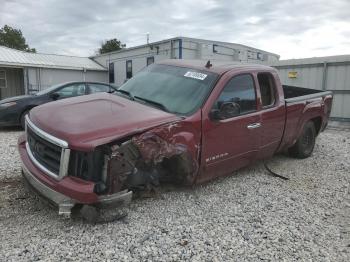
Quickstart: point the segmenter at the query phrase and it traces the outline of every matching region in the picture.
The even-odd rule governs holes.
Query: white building
[[[127,79],[131,77],[136,73],[149,64],[166,59],[193,59],[218,60],[237,61],[268,64],[279,60],[279,55],[251,47],[243,45],[231,43],[207,40],[183,37],[177,37],[134,47],[126,48],[121,50],[91,57],[95,61],[109,69],[109,82],[114,83],[119,86]]]
[[[16,50],[2,46],[0,46],[0,99],[13,96],[26,94],[35,92],[56,84],[71,81],[97,81],[106,82],[108,79],[108,73],[107,69],[97,63],[90,58],[36,53],[30,53]]]

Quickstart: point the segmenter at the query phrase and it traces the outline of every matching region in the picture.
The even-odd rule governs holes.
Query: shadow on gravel
[[[17,132],[22,131],[24,130],[20,127],[0,127],[0,133],[3,132]]]
[[[0,191],[6,194],[11,194],[14,198],[10,201],[6,200],[7,204],[3,203],[3,207],[10,206],[15,213],[24,215],[30,213],[35,216],[45,216],[47,219],[60,221],[64,223],[73,224],[78,223],[78,224],[86,222],[79,213],[81,206],[77,207],[73,210],[71,219],[66,220],[58,216],[58,209],[49,202],[39,197],[34,193],[25,188],[21,180],[17,179],[0,181]],[[263,161],[260,161],[234,172],[224,177],[215,178],[202,184],[190,186],[168,184],[164,184],[152,190],[143,192],[135,192],[133,200],[134,204],[142,204],[143,200],[155,201],[168,199],[167,194],[178,193],[183,193],[195,196],[208,187],[216,187],[221,184],[225,184],[230,179],[237,179],[237,181],[249,179],[256,179],[254,177],[266,174],[262,179],[269,180],[279,179],[268,175],[263,165]],[[109,210],[113,215],[107,215],[107,218],[102,222],[105,223],[119,221],[125,222],[126,213],[115,210]],[[282,161],[287,161],[291,159],[283,154],[280,154],[268,160],[268,162],[272,169],[279,169],[279,163]]]
[[[162,198],[160,194],[171,192],[177,192],[188,193],[193,192],[202,188],[208,187],[220,184],[230,179],[240,179],[252,177],[252,178],[257,175],[266,175],[265,179],[279,179],[281,178],[271,176],[264,166],[264,161],[258,161],[253,163],[248,166],[235,171],[225,176],[217,177],[203,183],[190,186],[186,186],[179,184],[167,184],[163,183],[153,192],[141,193],[136,195],[135,199],[144,198]],[[299,160],[292,158],[288,156],[288,153],[284,152],[285,153],[280,153],[266,160],[267,165],[274,171],[276,168],[277,172],[283,174],[283,172],[279,166],[283,162],[295,162]]]
[[[13,179],[15,180],[7,180],[1,181],[0,179],[0,189],[2,189],[4,187],[11,187],[9,188],[15,187],[19,187],[17,186],[21,185],[21,181],[17,179]]]

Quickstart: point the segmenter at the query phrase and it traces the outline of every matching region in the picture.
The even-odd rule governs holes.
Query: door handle
[[[252,123],[254,124],[250,124],[246,127],[249,129],[253,129],[261,127],[261,123]]]

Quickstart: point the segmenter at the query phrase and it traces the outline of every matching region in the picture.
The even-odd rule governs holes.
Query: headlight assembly
[[[9,102],[1,104],[0,103],[0,108],[6,108],[16,105],[16,102]]]

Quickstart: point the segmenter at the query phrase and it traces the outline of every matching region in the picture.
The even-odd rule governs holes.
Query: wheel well
[[[322,118],[320,117],[315,117],[317,118],[313,118],[309,120],[312,121],[314,124],[316,132],[316,134],[319,134],[321,127],[322,122]]]
[[[21,119],[24,113],[31,110],[31,109],[35,107],[36,106],[30,106],[26,108],[20,113],[19,117],[19,121],[21,121]]]

